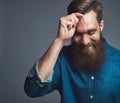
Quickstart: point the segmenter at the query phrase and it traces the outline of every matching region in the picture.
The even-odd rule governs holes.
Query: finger
[[[62,24],[64,24],[68,27],[74,27],[78,21],[76,17],[72,15],[68,17],[67,17],[63,20]]]
[[[75,27],[75,25],[73,21],[67,21],[66,24],[66,28],[67,26],[68,30],[74,27]]]
[[[78,13],[73,13],[77,18],[81,18],[83,15],[83,14],[76,12]]]
[[[74,26],[76,26],[79,20],[83,15],[84,14],[76,13],[72,13],[71,16],[72,14],[73,23],[74,21]]]
[[[72,22],[74,22],[74,26],[76,26],[79,20],[76,16],[73,16],[74,21]]]
[[[78,13],[73,13],[71,14],[61,18],[61,24],[65,24],[67,27],[71,28],[76,26],[79,20],[78,16],[76,15],[79,15],[81,17],[82,14]]]
[[[69,19],[68,21],[72,22],[72,25],[75,26],[76,26],[79,20],[76,16],[72,14]]]

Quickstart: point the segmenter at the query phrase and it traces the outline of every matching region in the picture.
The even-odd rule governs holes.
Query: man
[[[42,96],[51,92],[55,90],[58,90],[61,96],[61,103],[120,103],[120,51],[110,46],[102,36],[102,31],[104,27],[104,22],[102,18],[102,9],[103,9],[102,5],[99,1],[89,0],[73,0],[68,7],[68,15],[61,18],[59,24],[58,33],[51,45],[46,52],[37,62],[29,72],[25,82],[24,89],[28,96],[33,97],[37,97]],[[65,42],[71,39],[71,46],[64,46]]]

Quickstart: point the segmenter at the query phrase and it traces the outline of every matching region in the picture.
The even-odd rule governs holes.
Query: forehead
[[[91,11],[86,14],[81,18],[80,19],[78,23],[76,28],[78,32],[79,31],[86,31],[90,29],[94,29],[92,28],[97,29],[98,25],[99,27],[98,22],[96,16],[97,16],[95,12],[91,10]]]

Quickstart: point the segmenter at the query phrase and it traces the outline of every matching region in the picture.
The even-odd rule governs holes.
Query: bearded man
[[[61,17],[59,22],[58,33],[51,45],[43,56],[37,61],[33,67],[29,72],[27,77],[25,81],[24,89],[27,95],[31,97],[37,97],[42,96],[51,92],[55,90],[58,90],[61,96],[61,103],[120,103],[120,51],[116,49],[109,45],[103,37],[102,33],[104,26],[104,21],[102,17],[102,13],[103,9],[102,5],[99,1],[93,0],[74,0],[69,4],[68,9],[68,15]],[[64,46],[65,42],[71,39],[71,44],[68,46]]]

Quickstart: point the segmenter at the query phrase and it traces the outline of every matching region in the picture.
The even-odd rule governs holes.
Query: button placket
[[[94,75],[90,75],[91,82],[90,83],[90,95],[89,93],[90,97],[89,95],[90,101],[90,103],[94,103],[94,96],[95,84],[94,85],[95,81],[94,83],[95,77]]]

